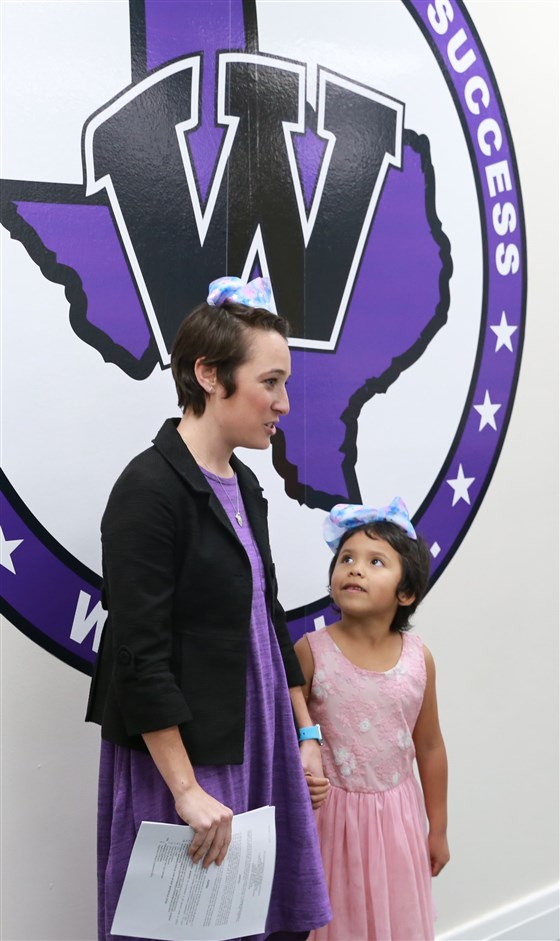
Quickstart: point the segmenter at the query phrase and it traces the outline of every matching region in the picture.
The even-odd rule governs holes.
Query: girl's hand
[[[311,739],[305,741],[300,744],[300,755],[304,772],[306,776],[313,808],[315,810],[321,805],[326,798],[330,787],[330,783],[324,775],[321,756],[321,747],[317,741]]]
[[[195,836],[188,850],[188,854],[195,864],[203,860],[203,866],[206,870],[214,861],[219,866],[224,859],[231,840],[233,812],[210,795],[196,783],[190,787],[176,800],[175,809],[180,818],[195,830]]]
[[[448,862],[450,858],[450,855],[446,833],[439,834],[430,832],[428,838],[428,844],[430,857],[432,877],[436,877]]]
[[[330,783],[327,778],[321,777],[314,777],[310,772],[306,772],[305,776],[309,791],[313,810],[317,810],[327,798],[330,788]]]

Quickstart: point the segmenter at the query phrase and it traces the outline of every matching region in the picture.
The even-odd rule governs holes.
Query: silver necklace
[[[240,510],[240,502],[237,476],[234,471],[233,477],[235,481],[236,497],[236,505],[234,505],[227,490],[224,486],[218,474],[214,474],[223,492],[229,503],[234,514],[235,519],[239,527],[243,527],[243,519]],[[211,473],[213,473],[202,460],[192,446],[193,445],[188,445],[198,462]]]
[[[228,501],[234,514],[237,523],[241,528],[243,525],[243,519],[240,512],[238,483],[235,471],[233,476],[234,476],[236,492],[236,508],[234,505],[227,490],[224,486],[219,476],[216,475],[218,482]]]

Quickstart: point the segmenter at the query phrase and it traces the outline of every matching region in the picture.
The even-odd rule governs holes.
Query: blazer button
[[[122,647],[118,650],[117,660],[118,664],[124,667],[128,666],[132,663],[133,657],[132,652],[128,648]]]

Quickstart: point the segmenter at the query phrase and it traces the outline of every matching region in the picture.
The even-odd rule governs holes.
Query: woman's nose
[[[275,410],[281,415],[287,415],[290,410],[290,406],[288,394],[286,388],[283,388],[275,404]]]

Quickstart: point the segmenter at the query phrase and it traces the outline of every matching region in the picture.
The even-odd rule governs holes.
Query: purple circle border
[[[429,44],[446,81],[460,119],[471,159],[480,210],[484,277],[479,339],[475,367],[459,427],[438,477],[414,517],[414,522],[432,549],[433,560],[431,586],[439,578],[454,555],[474,519],[490,483],[501,452],[512,411],[520,366],[524,334],[527,281],[527,264],[524,220],[520,186],[513,145],[501,97],[484,49],[461,0],[452,0],[453,20],[444,36],[436,34],[429,23],[427,0],[401,0]],[[22,551],[14,550],[13,563],[24,578],[18,579],[8,570],[2,568],[2,594],[0,611],[26,635],[66,663],[89,675],[96,655],[92,647],[93,629],[86,642],[74,641],[68,636],[80,597],[88,599],[82,616],[92,617],[100,601],[100,579],[54,539],[31,513],[4,474],[0,471],[2,520],[7,540],[23,539]],[[498,201],[511,203],[516,212],[517,228],[505,238],[520,253],[517,272],[505,276],[498,273],[494,260],[500,239],[493,228],[492,211]],[[334,619],[328,598],[322,598],[287,613],[290,631],[294,640],[320,623]],[[485,82],[491,99],[480,115],[471,113],[465,103],[465,85],[474,74]],[[493,118],[502,136],[500,152],[485,156],[477,144],[477,129],[484,118]],[[506,160],[511,176],[511,188],[494,199],[488,193],[487,165]],[[464,30],[461,54],[472,48],[475,62],[461,74],[450,66],[449,40]],[[494,422],[484,425],[475,406],[483,404],[486,395],[499,406]],[[470,482],[466,491],[468,499],[458,498],[450,482],[462,475]],[[500,342],[495,331],[504,314],[512,332],[507,343]]]

